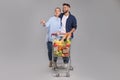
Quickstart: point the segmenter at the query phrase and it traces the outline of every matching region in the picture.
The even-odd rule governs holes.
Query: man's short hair
[[[56,7],[55,10],[58,9],[60,10],[61,13],[61,8],[60,7]]]
[[[70,8],[71,7],[70,4],[66,3],[63,3],[63,6],[68,6]]]

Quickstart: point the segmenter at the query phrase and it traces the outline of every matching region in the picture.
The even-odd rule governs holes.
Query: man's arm
[[[75,30],[77,29],[73,28],[72,29],[70,32],[71,35],[74,31],[75,33]]]
[[[77,28],[77,21],[75,17],[73,15],[73,21],[72,30],[68,33],[72,34],[74,31],[75,33],[75,31]]]

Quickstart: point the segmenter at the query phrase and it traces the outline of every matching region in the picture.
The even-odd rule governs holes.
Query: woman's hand
[[[60,35],[60,31],[59,31],[55,33],[58,35]]]
[[[45,22],[46,24],[45,20],[41,20],[40,23],[41,24],[44,26],[45,26]]]

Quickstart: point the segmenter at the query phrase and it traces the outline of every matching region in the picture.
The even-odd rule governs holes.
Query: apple
[[[70,47],[70,44],[68,43],[67,42],[66,47]]]
[[[53,46],[56,47],[57,47],[57,44],[55,42]]]

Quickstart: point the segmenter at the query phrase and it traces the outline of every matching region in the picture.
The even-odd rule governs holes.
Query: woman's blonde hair
[[[55,10],[58,9],[60,10],[61,13],[61,8],[60,7],[56,7]]]

